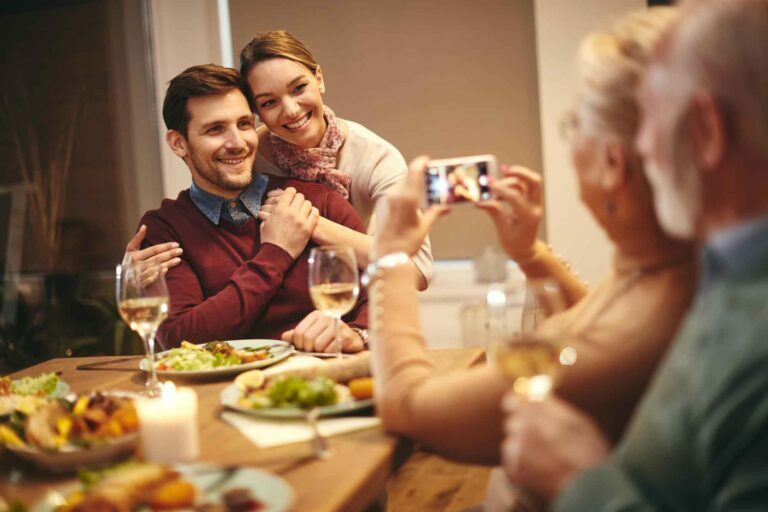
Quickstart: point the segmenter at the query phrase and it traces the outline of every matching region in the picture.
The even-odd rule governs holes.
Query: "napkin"
[[[300,442],[310,441],[313,437],[311,429],[304,419],[275,419],[257,418],[230,411],[226,411],[221,414],[222,419],[237,429],[255,445],[260,448],[265,448]],[[318,428],[320,433],[325,436],[332,436],[344,433],[376,427],[382,423],[378,417],[356,417],[341,417],[323,418],[318,420]]]

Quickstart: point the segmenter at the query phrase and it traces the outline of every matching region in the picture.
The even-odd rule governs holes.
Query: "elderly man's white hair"
[[[676,90],[674,96],[687,98],[698,89],[704,89],[715,97],[723,113],[730,147],[745,150],[752,157],[768,160],[768,0],[690,0],[684,3],[679,27],[672,36],[672,40],[662,45],[661,51],[675,74]]]

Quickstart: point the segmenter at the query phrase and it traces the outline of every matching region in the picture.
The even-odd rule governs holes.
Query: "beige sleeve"
[[[371,303],[371,349],[377,411],[388,430],[414,439],[440,454],[461,461],[475,463],[498,464],[500,443],[502,439],[502,418],[500,402],[506,387],[502,377],[489,365],[480,365],[465,371],[437,376],[428,357],[425,342],[421,332],[417,295],[410,267],[400,266],[395,268],[382,270],[382,276],[372,285],[369,299]]]
[[[537,240],[534,249],[534,256],[525,261],[515,261],[527,278],[548,278],[557,282],[564,294],[568,307],[574,305],[586,295],[588,290],[586,284],[548,248],[544,242]]]

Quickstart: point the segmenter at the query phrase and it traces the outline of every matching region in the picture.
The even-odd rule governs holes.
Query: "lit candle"
[[[177,389],[171,381],[163,383],[161,397],[153,399],[142,398],[136,401],[143,456],[145,460],[160,463],[190,462],[199,456],[198,416],[198,406],[197,395],[192,389],[183,387]]]

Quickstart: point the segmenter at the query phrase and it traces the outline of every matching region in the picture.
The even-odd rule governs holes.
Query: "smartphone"
[[[473,202],[490,199],[489,177],[497,175],[497,158],[493,155],[480,155],[476,156],[434,160],[428,161],[426,176],[427,204],[449,204],[461,202]]]

